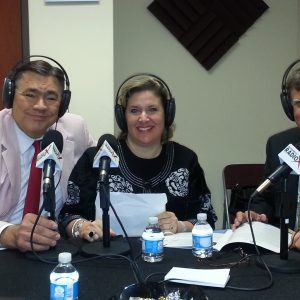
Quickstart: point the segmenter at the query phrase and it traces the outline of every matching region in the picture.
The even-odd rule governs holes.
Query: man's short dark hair
[[[12,72],[12,74],[10,77],[15,83],[16,86],[18,81],[21,78],[24,73],[29,71],[32,72],[36,73],[43,76],[51,76],[55,77],[58,81],[63,91],[64,89],[65,83],[65,79],[64,74],[62,70],[58,68],[53,66],[47,62],[42,60],[36,60],[32,61],[29,61],[17,66]]]

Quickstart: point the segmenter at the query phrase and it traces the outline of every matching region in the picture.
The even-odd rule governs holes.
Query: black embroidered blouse
[[[143,159],[136,156],[129,149],[125,141],[120,141],[118,147],[119,155],[120,159],[119,168],[111,168],[109,178],[110,192],[141,193],[165,193],[167,196],[166,210],[174,212],[179,220],[187,220],[193,223],[196,223],[197,213],[202,212],[207,213],[207,220],[214,229],[217,217],[211,203],[211,195],[206,183],[203,170],[199,164],[197,156],[193,151],[186,147],[175,142],[169,142],[163,146],[161,153],[158,157],[151,159]],[[97,193],[98,169],[93,168],[93,160],[97,150],[94,146],[86,150],[74,168],[69,178],[68,191],[68,198],[59,216],[60,224],[63,228],[72,220],[80,216],[90,220],[95,220],[95,201]]]

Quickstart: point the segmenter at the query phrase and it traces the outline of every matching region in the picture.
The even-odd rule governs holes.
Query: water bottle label
[[[51,283],[50,288],[50,300],[69,300],[78,299],[78,281],[73,284],[69,285],[68,284],[62,285],[64,284],[59,284]]]
[[[194,235],[192,236],[193,240],[193,247],[197,249],[209,248],[212,247],[212,235],[204,235],[206,236],[198,235]]]
[[[162,254],[163,252],[163,240],[152,241],[150,240],[143,240],[142,247],[143,252],[145,253],[158,254]]]
[[[69,298],[72,299],[78,299],[78,281],[74,282],[73,286],[73,290],[72,295],[73,298]]]

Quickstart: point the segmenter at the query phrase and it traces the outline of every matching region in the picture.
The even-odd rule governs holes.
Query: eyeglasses
[[[226,255],[223,253],[216,252],[213,258],[208,259],[204,259],[198,258],[198,262],[202,265],[205,266],[221,268],[230,268],[238,266],[244,264],[249,264],[250,262],[250,258],[256,256],[256,254],[249,254],[245,253],[243,249],[240,247],[236,247],[238,248],[232,249],[233,252],[238,254],[240,256],[237,260],[229,262],[223,263],[218,263],[218,258],[224,258]],[[226,253],[230,255],[230,252]]]
[[[292,99],[291,102],[292,106],[299,108],[300,108],[300,99]]]
[[[27,101],[34,102],[38,101],[41,97],[47,104],[53,104],[60,100],[61,97],[56,92],[50,91],[43,93],[40,92],[35,90],[21,91],[20,92],[16,90],[18,94],[22,95]]]

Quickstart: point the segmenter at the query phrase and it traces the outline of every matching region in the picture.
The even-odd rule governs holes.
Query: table
[[[48,264],[30,259],[16,250],[4,250],[0,252],[0,299],[23,300],[49,299],[49,277],[50,273],[56,264]],[[98,259],[74,264],[80,275],[79,282],[79,299],[84,300],[101,299],[106,300],[121,291],[124,286],[134,283],[135,279],[128,262],[124,260]],[[269,289],[261,291],[249,292],[232,290],[227,288],[223,289],[216,288],[202,287],[209,299],[268,299],[299,299],[300,289],[299,281],[300,279],[300,274],[287,274],[273,273],[274,279],[274,285]],[[162,262],[154,264],[143,262],[141,258],[137,258],[137,262],[145,276],[155,272],[162,272],[167,273],[173,266],[182,267],[199,268],[201,265],[189,250],[165,248],[165,256]],[[232,268],[230,273],[231,277],[228,284],[232,286],[238,286],[251,287],[264,285],[269,281],[265,271],[255,265],[254,260],[247,264],[243,264]],[[233,261],[237,261],[239,257],[237,253],[230,251],[221,255],[220,253],[214,256],[212,263],[217,263]],[[139,239],[132,239],[134,254],[135,256],[141,251],[141,244]],[[74,260],[82,259],[81,255],[77,255]]]

